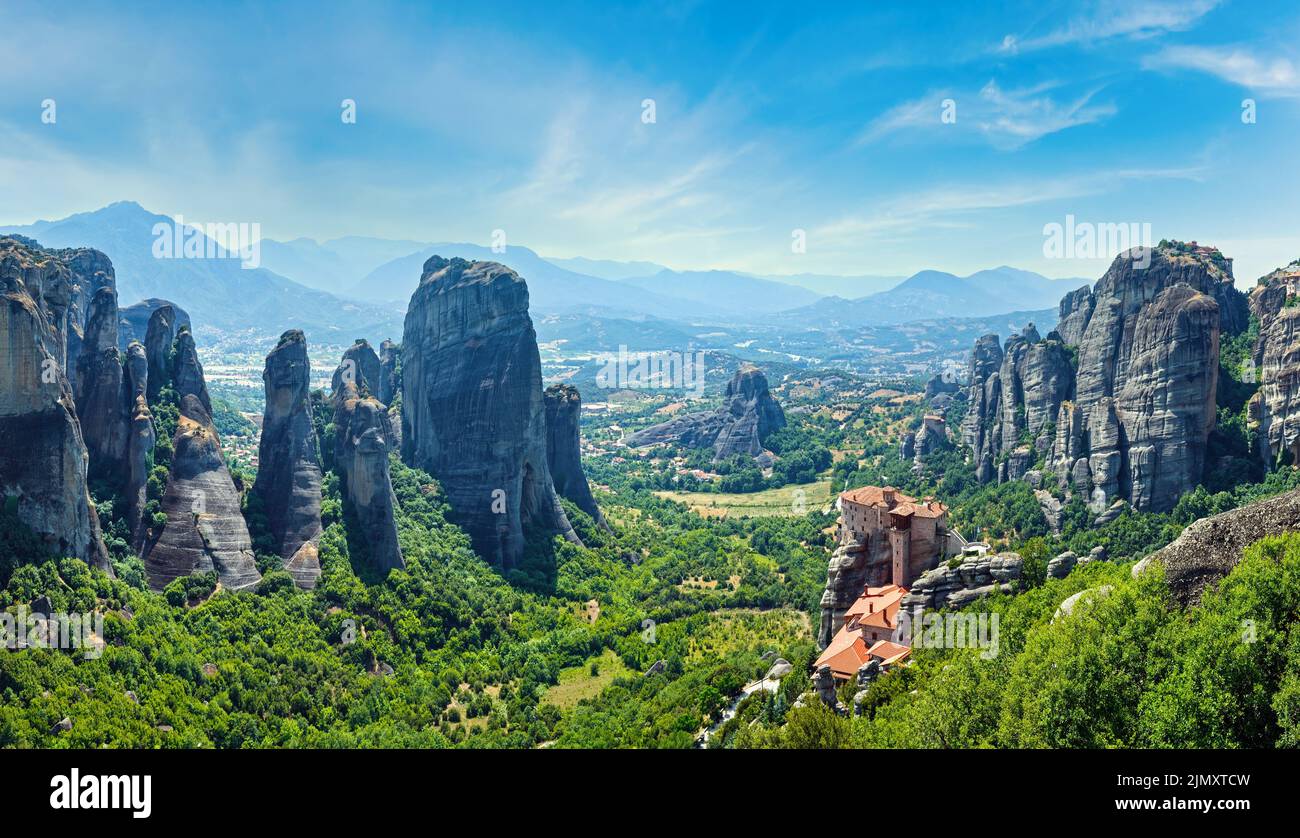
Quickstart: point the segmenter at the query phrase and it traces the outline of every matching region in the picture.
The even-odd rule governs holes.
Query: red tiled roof
[[[900,662],[909,656],[911,651],[909,647],[889,640],[880,640],[871,646],[868,651],[869,655],[880,659],[882,665],[889,665]]]
[[[845,614],[846,624],[886,629],[896,628],[896,616],[901,598],[906,594],[908,590],[895,585],[874,588],[868,587],[864,592],[849,608]]]
[[[947,512],[947,506],[930,498],[919,500],[891,487],[866,486],[841,493],[841,500],[864,506],[883,508],[894,514],[933,518],[939,517]],[[886,493],[892,494],[892,502],[886,499]]]

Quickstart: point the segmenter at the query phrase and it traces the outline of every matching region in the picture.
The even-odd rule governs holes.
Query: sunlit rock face
[[[112,573],[87,485],[88,455],[66,371],[67,315],[73,276],[65,263],[28,240],[0,237],[0,438],[8,442],[0,447],[0,500],[12,505],[18,517],[60,555],[76,557]]]
[[[371,565],[382,570],[406,567],[396,533],[396,502],[391,483],[389,456],[392,431],[386,407],[373,397],[363,396],[351,376],[343,376],[334,394],[335,466],[340,475],[346,508],[360,528],[359,535]]]
[[[318,444],[311,416],[310,389],[310,369],[305,337],[301,331],[291,330],[282,334],[277,345],[267,356],[263,375],[265,399],[264,415],[259,446],[259,468],[253,491],[259,496],[276,551],[294,576],[297,586],[307,589],[314,588],[321,572],[315,548],[304,550],[304,545],[314,544],[321,532],[321,490],[322,474]]]
[[[1202,479],[1208,437],[1215,424],[1219,342],[1224,331],[1246,327],[1245,298],[1233,287],[1230,262],[1212,249],[1174,245],[1133,250],[1119,256],[1093,288],[1073,291],[1062,300],[1058,328],[1041,340],[1032,329],[1008,339],[1004,349],[993,334],[980,339],[972,355],[967,396],[970,407],[962,425],[962,440],[969,445],[979,480],[1016,479],[1027,473],[1054,475],[1060,489],[1084,494],[1099,515],[1121,499],[1142,510],[1165,511]]]
[[[728,385],[723,406],[716,410],[686,414],[629,435],[624,442],[631,447],[671,444],[686,447],[713,448],[715,462],[740,454],[757,458],[765,455],[764,443],[771,434],[785,426],[786,420],[782,409],[770,392],[768,383],[762,371],[753,365],[745,364],[737,371]]]
[[[1251,420],[1258,427],[1259,455],[1266,466],[1282,458],[1293,464],[1300,463],[1300,306],[1294,302],[1300,295],[1300,260],[1262,277],[1250,294],[1249,306],[1259,323],[1259,337],[1253,352],[1251,373],[1260,386],[1250,405]]]
[[[592,493],[581,463],[580,423],[581,397],[577,388],[567,384],[555,384],[544,391],[546,414],[547,442],[547,458],[556,491],[590,516],[599,526],[608,527]]]
[[[197,395],[189,393],[181,398],[178,426],[173,439],[172,465],[162,505],[167,521],[146,545],[143,558],[150,587],[159,592],[175,578],[199,573],[216,572],[221,586],[229,590],[243,590],[255,586],[262,578],[256,566],[250,538],[241,510],[240,497],[226,465],[218,436],[209,413]]]
[[[402,407],[402,457],[405,462],[437,477],[450,502],[454,520],[469,532],[477,553],[508,570],[520,562],[528,536],[556,534],[578,541],[558,499],[547,460],[545,411],[536,335],[528,311],[528,289],[522,277],[502,264],[433,257],[427,261],[406,315],[401,353]]]

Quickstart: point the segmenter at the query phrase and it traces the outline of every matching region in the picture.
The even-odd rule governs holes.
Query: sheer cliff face
[[[148,319],[143,343],[147,360],[147,400],[154,401],[158,393],[171,378],[171,368],[168,358],[175,343],[178,327],[176,310],[169,304],[163,304],[154,309]]]
[[[727,388],[724,405],[717,410],[688,414],[642,430],[628,436],[624,442],[631,447],[672,444],[690,447],[713,448],[716,462],[738,453],[758,458],[765,451],[763,445],[769,435],[784,427],[786,422],[782,409],[770,393],[768,383],[763,373],[756,367],[746,364],[734,375]]]
[[[1252,358],[1260,388],[1252,398],[1251,417],[1259,429],[1259,456],[1267,465],[1284,454],[1292,464],[1300,463],[1300,306],[1287,305],[1287,301],[1300,295],[1300,260],[1263,277],[1250,294],[1250,309],[1259,322],[1259,336]]]
[[[477,553],[508,570],[522,558],[526,535],[556,533],[577,539],[559,503],[547,461],[545,420],[539,356],[534,329],[528,314],[528,290],[522,277],[500,264],[433,257],[425,263],[423,275],[408,307],[401,350],[402,386],[402,460],[435,476],[446,492],[456,520],[470,533]]]
[[[1032,323],[1019,334],[1009,337],[1004,351],[995,334],[981,337],[971,357],[969,397],[971,407],[962,425],[963,442],[971,446],[979,479],[1018,479],[1032,462],[1050,448],[1056,435],[1054,426],[1062,404],[1071,397],[1074,386],[1074,374],[1069,351],[1056,331],[1042,339]]]
[[[1139,509],[1168,510],[1182,494],[1200,482],[1203,473],[1207,438],[1215,423],[1220,310],[1214,299],[1185,285],[1175,285],[1163,291],[1138,317],[1125,382],[1115,398],[1116,409],[1127,440],[1129,502]]]
[[[608,527],[590,489],[581,461],[580,426],[581,398],[577,388],[566,384],[555,384],[544,391],[546,415],[548,463],[557,492],[593,518],[598,525]]]
[[[132,537],[132,545],[138,551],[142,550],[145,534],[143,518],[150,458],[156,441],[153,418],[146,399],[148,370],[148,363],[144,346],[139,341],[131,341],[127,347],[125,368],[126,380],[126,396],[129,406],[129,430],[128,434],[125,494],[130,505],[128,520]]]
[[[1220,331],[1245,328],[1244,297],[1233,288],[1229,263],[1216,254],[1164,246],[1149,252],[1131,251],[1118,257],[1092,290],[1071,292],[1061,303],[1061,328],[1043,340],[1027,333],[1010,338],[1000,358],[995,335],[978,341],[971,362],[968,414],[963,423],[963,440],[970,446],[980,480],[1017,479],[1033,464],[1055,474],[1062,489],[1085,493],[1098,513],[1118,497],[1141,509],[1165,511],[1202,479],[1207,438],[1214,425]],[[1071,364],[1072,346],[1077,346],[1077,367]]]
[[[92,302],[97,294],[105,288],[115,289],[115,272],[109,258],[100,251],[87,248],[75,248],[50,251],[68,267],[71,277],[70,299],[67,314],[66,341],[66,355],[69,366],[69,381],[75,394],[79,391],[77,362],[82,352],[82,346],[89,323]]]
[[[105,477],[120,483],[124,474],[128,455],[131,400],[127,391],[121,353],[117,341],[117,299],[114,287],[104,286],[96,293],[89,306],[80,353],[76,361],[77,384],[74,389],[77,409],[88,450],[90,473],[97,477]]]
[[[52,254],[11,239],[0,238],[0,438],[11,442],[0,446],[0,493],[16,502],[17,516],[46,541],[54,552],[80,559],[112,573],[87,488],[88,455],[66,373],[66,327],[71,275],[67,267]]]
[[[380,402],[391,407],[398,390],[397,378],[400,347],[389,340],[385,340],[381,343],[379,355],[379,382],[377,396]]]
[[[382,570],[406,567],[399,544],[395,519],[396,500],[392,489],[389,465],[389,442],[393,433],[385,406],[372,397],[363,396],[352,379],[340,379],[339,388],[334,392],[335,466],[340,475],[346,507],[355,518],[372,565]]]
[[[222,586],[230,590],[243,590],[254,586],[262,579],[256,567],[249,534],[240,509],[240,497],[226,466],[217,434],[208,411],[197,396],[189,393],[181,398],[179,424],[173,440],[173,462],[161,508],[168,518],[162,529],[146,547],[142,556],[151,588],[159,592],[176,577],[215,571]]]
[[[183,403],[186,396],[194,395],[207,415],[211,416],[212,408],[201,363],[198,358],[197,351],[191,332],[185,328],[181,328],[176,335],[175,350],[171,371],[171,381],[179,400]]]
[[[259,469],[253,491],[259,494],[276,549],[300,588],[313,589],[321,572],[314,548],[304,551],[304,545],[313,545],[321,531],[320,511],[322,475],[310,405],[310,371],[305,337],[301,331],[291,330],[282,335],[277,345],[267,357],[264,373],[265,407],[259,449]]]

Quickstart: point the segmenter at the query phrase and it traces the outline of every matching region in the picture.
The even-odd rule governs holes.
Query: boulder
[[[1194,522],[1172,543],[1154,553],[1143,562],[1161,564],[1172,595],[1184,606],[1198,603],[1204,590],[1220,581],[1238,563],[1245,548],[1265,537],[1300,530],[1300,489],[1289,492]]]

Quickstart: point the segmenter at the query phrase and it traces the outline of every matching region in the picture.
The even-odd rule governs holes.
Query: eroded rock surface
[[[1184,606],[1198,603],[1206,587],[1219,583],[1235,566],[1248,546],[1265,537],[1300,530],[1300,489],[1289,492],[1194,522],[1173,542],[1144,560],[1145,564],[1158,563],[1163,567],[1165,578],[1174,597]]]
[[[54,255],[25,240],[0,237],[0,438],[10,442],[0,446],[0,494],[15,506],[17,516],[59,555],[72,556],[112,573],[87,486],[88,455],[66,373],[66,323],[71,275],[67,266]],[[54,323],[62,319],[62,331]]]
[[[365,546],[372,566],[385,570],[406,567],[398,540],[395,516],[396,500],[392,488],[389,461],[389,444],[391,429],[386,407],[375,398],[362,395],[354,380],[340,378],[339,388],[334,392],[335,466],[341,477],[346,506],[360,528],[359,539]]]
[[[145,548],[143,559],[151,588],[157,592],[178,577],[215,571],[223,589],[242,590],[255,586],[262,578],[256,566],[248,531],[241,512],[240,497],[225,463],[219,439],[206,406],[194,393],[188,393],[181,399],[178,425],[173,441],[172,465],[161,507],[168,520]]]
[[[528,290],[522,277],[502,264],[433,257],[426,261],[420,283],[411,300],[406,317],[401,351],[402,387],[402,460],[435,475],[446,493],[456,521],[468,531],[479,555],[509,570],[522,559],[527,535],[559,533],[576,542],[577,538],[560,505],[547,461],[545,416],[540,363],[534,328],[528,313]]]
[[[768,383],[762,371],[750,364],[744,364],[728,383],[723,406],[716,410],[686,414],[629,435],[624,441],[632,448],[666,444],[700,448],[714,448],[714,461],[721,461],[738,453],[757,458],[765,454],[764,443],[770,434],[784,427],[786,422],[782,409],[770,393]]]
[[[547,434],[547,459],[556,491],[590,516],[599,526],[609,529],[593,495],[582,466],[580,432],[581,396],[576,388],[567,384],[555,384],[544,391]]]
[[[321,572],[315,548],[303,551],[304,545],[316,542],[321,532],[321,488],[322,474],[317,440],[311,414],[310,391],[310,369],[305,337],[301,331],[291,330],[282,334],[277,345],[267,356],[263,375],[265,398],[264,415],[259,447],[259,469],[253,490],[260,497],[275,548],[300,588],[313,589]]]
[[[981,481],[1018,479],[1032,472],[1038,481],[1070,494],[1083,493],[1095,513],[1102,514],[1118,498],[1141,510],[1165,511],[1203,478],[1207,440],[1215,422],[1219,342],[1223,331],[1246,328],[1245,299],[1232,285],[1231,264],[1214,248],[1174,243],[1151,250],[1137,248],[1119,256],[1093,288],[1073,291],[1062,300],[1058,328],[1042,340],[1032,328],[1008,339],[1004,349],[992,334],[979,339],[972,355],[967,396],[970,408],[962,424],[962,440],[970,446],[977,475]]]

